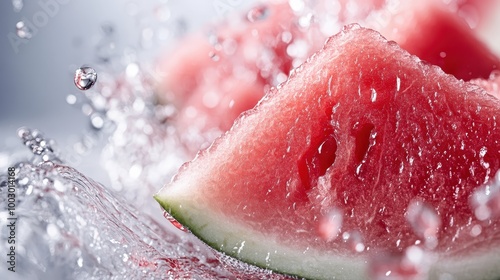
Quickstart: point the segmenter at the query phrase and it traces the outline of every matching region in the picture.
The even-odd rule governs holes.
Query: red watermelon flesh
[[[257,107],[240,117],[230,131],[215,141],[212,146],[183,167],[173,181],[157,194],[156,198],[163,207],[196,235],[216,249],[247,262],[285,273],[309,278],[330,279],[362,279],[367,259],[382,253],[397,253],[415,244],[433,252],[438,258],[429,272],[435,276],[444,271],[459,279],[471,279],[478,275],[488,279],[499,276],[500,220],[494,219],[485,224],[475,218],[469,203],[470,196],[476,187],[486,182],[500,167],[500,129],[495,118],[500,114],[500,102],[476,86],[445,74],[437,67],[429,66],[371,30],[351,26],[328,41],[323,49],[295,71],[284,85],[266,96]],[[332,211],[343,214],[340,229],[343,237],[360,235],[354,244],[339,237],[327,241],[319,230],[322,222]],[[475,224],[483,227],[479,235],[470,233]]]

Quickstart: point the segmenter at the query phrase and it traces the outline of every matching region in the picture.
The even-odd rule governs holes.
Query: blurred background
[[[89,118],[83,114],[80,107],[70,105],[66,100],[67,96],[72,94],[76,96],[85,94],[75,87],[73,80],[75,70],[84,65],[92,66],[99,75],[106,67],[106,72],[110,73],[110,67],[103,62],[101,57],[112,51],[118,57],[127,52],[137,52],[141,64],[153,63],[156,57],[176,40],[184,34],[201,28],[205,24],[222,19],[235,10],[243,10],[255,1],[229,0],[198,1],[194,0],[145,0],[141,1],[121,0],[104,1],[94,0],[81,1],[67,0],[40,0],[34,1],[6,0],[0,2],[0,83],[2,87],[0,94],[0,152],[7,153],[24,148],[16,134],[18,128],[24,126],[42,131],[48,138],[54,139],[62,150],[72,146],[89,128]],[[107,179],[98,166],[99,159],[97,149],[93,149],[90,154],[75,166],[83,172],[106,184]],[[16,26],[21,20],[27,29],[19,30]],[[156,37],[149,39],[152,30]],[[150,44],[145,44],[145,38],[150,40]]]

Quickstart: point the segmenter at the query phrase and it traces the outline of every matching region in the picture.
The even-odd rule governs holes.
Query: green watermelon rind
[[[342,256],[333,255],[329,253],[325,254],[318,251],[310,250],[307,252],[292,249],[285,252],[288,249],[283,248],[279,254],[276,249],[275,253],[268,252],[268,248],[271,248],[263,243],[273,243],[268,236],[264,236],[257,232],[251,232],[250,234],[248,229],[230,222],[232,230],[225,231],[230,234],[224,234],[225,225],[213,218],[216,214],[210,212],[205,208],[190,207],[189,201],[185,201],[181,204],[177,203],[169,203],[168,197],[158,194],[153,196],[163,208],[180,223],[186,227],[189,231],[203,242],[212,248],[222,253],[247,263],[264,269],[268,269],[278,273],[308,279],[346,279],[345,274],[349,275],[350,279],[366,279],[365,268],[366,263],[363,259],[354,257],[346,258]],[[225,236],[224,241],[218,241],[211,238],[207,231],[209,227],[213,227],[208,232],[212,231],[216,231],[218,236]],[[258,257],[252,258],[247,256],[252,253],[256,253]],[[246,242],[244,248],[238,252],[242,242]],[[271,261],[264,262],[268,254]],[[310,271],[312,267],[316,267],[314,274]],[[253,251],[246,248],[260,248]],[[200,225],[192,228],[188,225]],[[239,232],[239,234],[231,234],[231,232]],[[332,269],[335,265],[338,269]],[[250,237],[244,239],[245,235]],[[189,212],[191,215],[184,215]],[[283,269],[285,265],[288,269]],[[299,269],[300,265],[304,269]],[[274,243],[275,248],[278,244]],[[196,220],[204,222],[197,222]]]

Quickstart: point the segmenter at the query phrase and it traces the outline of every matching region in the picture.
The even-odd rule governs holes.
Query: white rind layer
[[[339,279],[352,280],[369,279],[366,273],[368,260],[354,253],[349,257],[338,255],[312,248],[301,250],[284,245],[274,236],[253,230],[246,227],[242,223],[232,222],[222,213],[217,213],[211,210],[209,202],[195,192],[191,192],[187,186],[177,182],[176,187],[168,186],[162,189],[155,197],[166,210],[194,234],[213,248],[219,251],[251,264],[278,272],[310,279]],[[462,258],[456,257],[450,258],[438,257],[430,268],[429,279],[441,279],[445,275],[454,277],[449,279],[461,280],[478,279],[491,280],[500,278],[500,248],[492,247],[489,251]]]

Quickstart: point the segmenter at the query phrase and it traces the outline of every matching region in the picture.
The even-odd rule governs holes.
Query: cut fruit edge
[[[253,265],[278,272],[286,271],[290,275],[312,279],[367,279],[368,258],[354,255],[349,256],[341,255],[335,255],[330,252],[325,253],[313,248],[305,251],[280,245],[276,238],[245,227],[235,222],[227,220],[225,216],[211,211],[201,203],[193,200],[187,195],[185,188],[179,188],[178,194],[168,193],[155,194],[155,198],[161,206],[183,225],[199,225],[188,230],[206,244],[220,252]],[[465,258],[443,258],[438,255],[430,268],[429,279],[439,279],[440,275],[445,273],[454,277],[453,279],[494,279],[500,275],[500,267],[497,262],[500,258],[500,248],[493,248],[486,252],[478,252],[474,255],[470,255]],[[170,195],[176,196],[176,202],[170,201]],[[267,248],[276,248],[271,253]],[[482,278],[477,278],[480,274]]]

